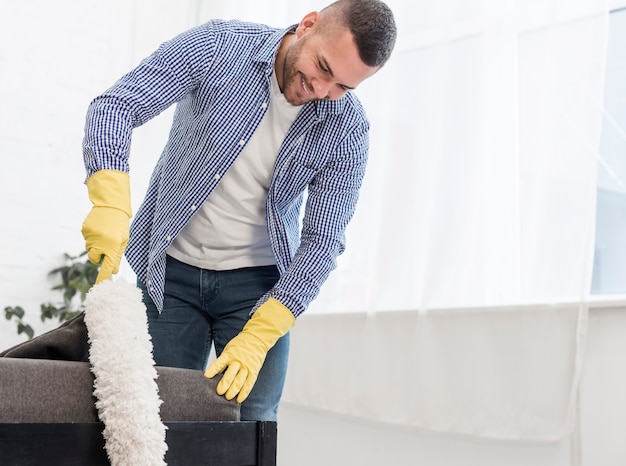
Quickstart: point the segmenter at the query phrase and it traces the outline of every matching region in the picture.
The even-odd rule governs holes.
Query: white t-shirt
[[[271,81],[271,100],[269,108],[260,125],[249,141],[247,145],[212,193],[175,239],[166,253],[183,262],[200,268],[212,270],[229,270],[243,267],[271,265],[276,263],[271,247],[266,224],[266,200],[276,158],[283,140],[301,108],[286,101],[279,88],[274,71]]]

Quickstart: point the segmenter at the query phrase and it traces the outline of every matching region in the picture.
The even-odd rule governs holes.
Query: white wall
[[[540,443],[495,441],[420,431],[344,417],[327,412],[311,410],[288,404],[281,406],[279,428],[279,464],[304,466],[357,464],[361,466],[379,465],[410,466],[414,465],[443,466],[614,466],[626,464],[626,445],[623,440],[624,430],[623,423],[626,418],[626,373],[623,369],[626,352],[626,306],[600,306],[593,309],[590,314],[587,352],[580,397],[580,416],[577,423],[578,433],[561,441]],[[292,358],[291,364],[298,364]]]
[[[626,444],[624,440],[624,420],[626,420],[626,371],[624,371],[624,362],[626,354],[626,306],[611,306],[593,312],[590,320],[588,349],[586,359],[586,366],[581,388],[581,407],[580,424],[583,465],[613,466],[626,464]]]
[[[39,320],[39,304],[50,301],[57,303],[62,300],[59,293],[50,288],[60,282],[47,275],[48,271],[63,264],[63,253],[76,255],[84,251],[84,241],[80,232],[81,224],[91,206],[83,183],[85,176],[81,146],[86,110],[90,101],[166,39],[187,28],[195,18],[194,2],[112,0],[107,2],[55,1],[36,0],[28,2],[0,2],[0,17],[4,19],[0,35],[0,103],[0,154],[3,165],[0,171],[0,285],[0,308],[19,305],[27,310],[26,322],[33,326],[38,334],[56,325],[49,320],[45,326]],[[168,111],[135,132],[132,145],[133,157],[131,164],[132,203],[135,211],[143,196],[152,167],[166,139],[172,112]],[[15,327],[1,318],[0,323],[0,346],[7,347],[25,339],[15,333]],[[134,276],[126,266],[121,274],[131,280]]]

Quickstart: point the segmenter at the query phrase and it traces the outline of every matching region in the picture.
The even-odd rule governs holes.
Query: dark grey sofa
[[[99,422],[93,396],[93,378],[88,362],[42,359],[0,357],[0,465],[109,465],[102,436],[103,425]],[[162,400],[161,417],[167,427],[166,440],[168,447],[166,459],[168,465],[214,464],[223,466],[276,465],[276,422],[243,422],[239,420],[239,406],[214,393],[217,380],[206,379],[200,371],[162,367],[157,367],[159,394]]]

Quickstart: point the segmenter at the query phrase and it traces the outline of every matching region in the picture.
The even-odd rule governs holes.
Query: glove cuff
[[[128,173],[114,170],[100,170],[92,175],[86,182],[89,198],[95,207],[109,207],[118,209],[122,211],[130,218],[132,215],[130,196],[130,183]]]
[[[295,317],[287,307],[274,298],[270,298],[257,309],[241,332],[249,333],[261,340],[268,350],[273,347],[277,340],[288,332],[295,324]]]

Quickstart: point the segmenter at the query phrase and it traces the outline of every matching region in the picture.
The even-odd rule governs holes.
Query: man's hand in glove
[[[110,278],[114,274],[118,272],[122,257],[129,239],[129,228],[131,212],[129,175],[124,172],[112,170],[101,170],[92,175],[86,182],[90,199],[94,206],[82,224],[82,233],[85,240],[89,260],[95,264],[102,263],[96,282],[97,283]]]
[[[216,389],[218,395],[225,395],[226,399],[230,400],[237,396],[237,402],[241,403],[248,397],[255,383],[268,351],[272,348],[278,339],[286,334],[295,325],[295,319],[293,315],[284,305],[274,298],[270,298],[259,307],[243,328],[241,332],[228,343],[219,357],[205,371],[205,377],[211,378],[226,369],[224,374]]]

